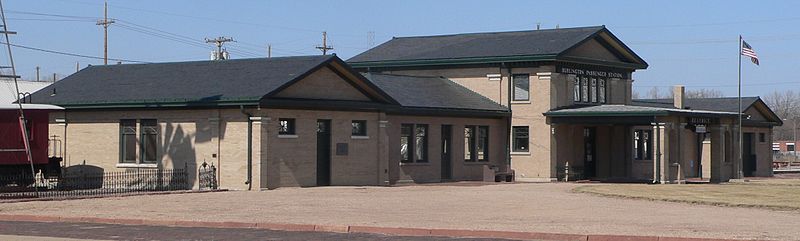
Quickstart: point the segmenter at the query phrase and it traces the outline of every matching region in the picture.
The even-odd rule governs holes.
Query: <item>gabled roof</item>
[[[698,110],[703,110],[727,112],[731,112],[735,113],[739,111],[739,103],[737,97],[720,97],[718,98],[689,98],[685,99],[684,106],[689,109]],[[778,125],[782,125],[782,120],[757,96],[755,97],[742,97],[742,110],[743,112],[752,107],[756,108],[767,118]],[[633,105],[642,106],[660,107],[665,108],[674,108],[674,99],[670,98],[670,99],[633,99]]]
[[[505,112],[509,109],[503,106],[448,79],[443,77],[427,77],[385,74],[368,73],[364,75],[379,87],[385,91],[403,107],[412,108],[429,108],[448,109],[471,110]]]
[[[34,93],[31,99],[32,103],[46,103],[75,108],[86,107],[159,107],[182,106],[216,106],[250,104],[258,104],[260,99],[281,89],[314,71],[333,62],[337,62],[344,66],[348,65],[334,55],[327,56],[305,56],[209,61],[91,66],[84,69]],[[354,75],[362,78],[358,73],[353,71]],[[344,71],[352,71],[347,66]]]
[[[621,42],[603,26],[568,28],[506,32],[474,33],[433,36],[405,37],[397,37],[374,48],[353,57],[347,61],[355,67],[375,67],[421,65],[490,63],[495,62],[538,61],[557,60],[570,50],[584,42],[602,35],[605,42],[614,42],[606,45],[616,47],[622,52],[626,52],[623,57],[629,58],[631,68],[646,68],[648,64]]]

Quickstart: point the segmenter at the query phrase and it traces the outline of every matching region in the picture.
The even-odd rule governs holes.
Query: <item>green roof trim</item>
[[[476,64],[510,62],[541,61],[552,61],[556,60],[556,55],[527,55],[523,56],[504,56],[486,57],[464,58],[431,59],[409,60],[374,61],[362,62],[349,62],[350,65],[355,68],[378,67],[400,67],[415,66],[438,65],[474,64]]]
[[[226,106],[251,105],[258,105],[260,100],[258,96],[255,98],[234,98],[221,100],[207,101],[200,99],[191,100],[185,99],[149,100],[134,100],[118,102],[82,102],[60,103],[53,103],[56,105],[71,109],[85,109],[108,108],[141,108],[164,107],[203,107]]]
[[[669,111],[586,111],[582,112],[548,112],[544,113],[545,116],[552,117],[609,117],[639,116],[667,116],[670,114]]]

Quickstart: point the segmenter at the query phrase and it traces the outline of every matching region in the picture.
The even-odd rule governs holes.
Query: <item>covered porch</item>
[[[740,166],[736,161],[736,113],[705,111],[624,105],[599,105],[595,106],[582,106],[549,111],[545,115],[551,128],[551,174],[560,181],[591,180],[621,182],[679,183],[691,179],[707,180],[713,182],[723,182],[738,176]]]

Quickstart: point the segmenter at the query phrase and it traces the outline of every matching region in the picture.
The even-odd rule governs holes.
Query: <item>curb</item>
[[[695,238],[621,235],[593,235],[529,232],[478,230],[412,228],[390,227],[357,226],[298,224],[276,223],[221,222],[179,220],[175,221],[136,219],[88,217],[63,217],[28,215],[8,215],[0,214],[0,221],[52,222],[71,222],[128,225],[168,226],[173,227],[233,228],[264,229],[282,231],[325,232],[346,233],[362,233],[398,236],[434,236],[468,238],[498,238],[526,240],[573,241],[737,241],[732,239]]]
[[[142,192],[122,193],[117,194],[95,195],[80,196],[62,197],[55,197],[33,198],[10,199],[4,200],[0,200],[0,204],[7,203],[32,202],[33,201],[53,201],[76,200],[84,199],[107,198],[117,197],[140,196],[156,195],[179,194],[206,193],[215,192],[222,192],[229,191],[226,189],[216,189],[214,190],[187,190],[165,191]]]

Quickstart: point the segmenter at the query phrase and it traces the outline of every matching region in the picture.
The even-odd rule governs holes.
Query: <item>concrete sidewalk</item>
[[[66,220],[83,217],[94,218],[98,221],[118,219],[138,220],[142,224],[179,225],[176,221],[199,222],[216,225],[247,223],[241,225],[285,223],[334,228],[326,231],[354,231],[352,227],[385,228],[415,228],[423,231],[437,229],[445,230],[501,231],[528,233],[595,235],[625,235],[659,237],[692,237],[696,238],[800,240],[800,213],[746,208],[735,208],[609,198],[569,192],[573,188],[581,184],[517,184],[474,186],[444,186],[432,185],[397,187],[352,187],[290,188],[259,192],[232,192],[129,197],[45,202],[0,204],[0,215],[22,214],[62,217]]]

